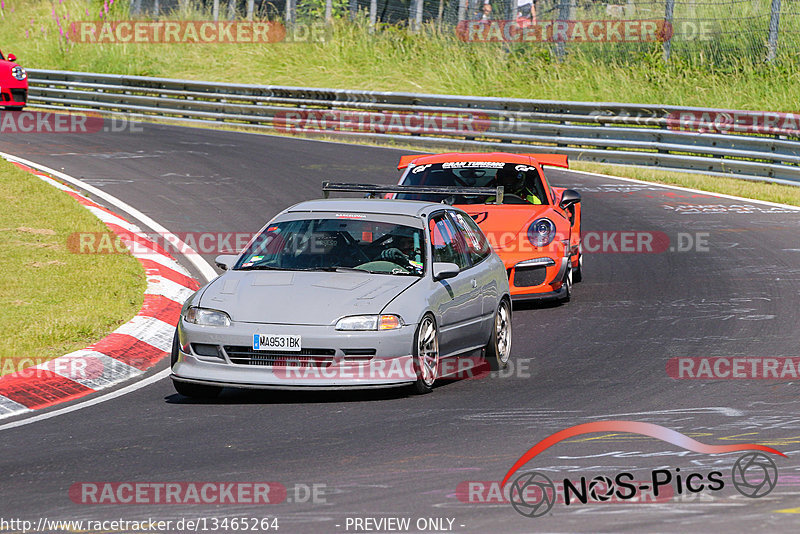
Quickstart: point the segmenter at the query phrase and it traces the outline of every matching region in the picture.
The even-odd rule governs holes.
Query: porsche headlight
[[[27,74],[25,70],[25,69],[20,66],[14,66],[11,70],[12,75],[16,78],[16,79],[21,81],[26,79],[27,78]]]
[[[532,245],[536,247],[543,247],[549,245],[555,237],[556,231],[556,226],[549,218],[541,218],[534,221],[528,228],[528,238]]]
[[[361,315],[359,316],[352,316],[344,317],[337,321],[335,328],[337,330],[347,331],[392,330],[402,327],[402,320],[397,315]]]
[[[190,307],[186,312],[184,316],[184,321],[201,326],[221,326],[225,327],[230,326],[231,320],[227,313],[217,310],[194,307]]]

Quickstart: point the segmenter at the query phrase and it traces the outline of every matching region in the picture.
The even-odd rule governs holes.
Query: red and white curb
[[[144,267],[147,281],[143,305],[136,316],[103,339],[88,347],[23,370],[0,377],[0,419],[51,406],[85,396],[142,374],[168,355],[183,302],[200,286],[174,258],[146,237],[140,228],[45,174],[23,164],[11,161],[16,165],[69,194],[106,224],[128,248]]]

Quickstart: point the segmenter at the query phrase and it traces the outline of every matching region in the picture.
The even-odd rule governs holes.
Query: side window
[[[457,232],[451,221],[447,218],[445,214],[434,216],[430,221],[432,256],[433,262],[447,262],[457,264],[462,270],[470,266],[467,254],[466,246],[459,232]]]
[[[451,212],[451,216],[457,228],[463,235],[472,264],[476,264],[482,261],[491,254],[491,248],[487,240],[482,232],[472,218],[457,212]]]

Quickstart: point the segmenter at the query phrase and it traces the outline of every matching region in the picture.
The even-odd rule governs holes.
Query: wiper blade
[[[252,270],[280,270],[282,271],[287,270],[291,270],[278,267],[268,265],[264,264],[265,265],[253,265],[245,267],[241,267],[235,270],[243,271]]]

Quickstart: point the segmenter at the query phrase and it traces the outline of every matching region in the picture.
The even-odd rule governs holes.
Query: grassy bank
[[[0,211],[0,306],[3,310],[3,319],[0,323],[0,374],[6,374],[87,346],[100,339],[136,314],[141,306],[145,287],[144,272],[138,261],[128,254],[110,254],[92,255],[71,253],[67,246],[68,236],[74,232],[106,232],[107,228],[93,215],[71,197],[5,161],[0,159],[0,198],[4,199],[4,209]]]
[[[63,36],[75,21],[98,20],[103,3],[71,0],[62,2],[6,0],[0,32],[3,51],[16,53],[22,65],[32,67],[251,83],[458,94],[480,96],[653,103],[780,111],[795,111],[800,97],[800,66],[790,53],[772,66],[759,61],[733,59],[722,65],[677,57],[667,66],[663,64],[661,43],[643,44],[623,53],[614,52],[614,43],[573,45],[564,62],[556,62],[548,45],[538,44],[506,46],[498,43],[465,43],[458,40],[453,30],[437,30],[431,26],[415,35],[400,27],[386,26],[371,34],[367,25],[336,20],[331,38],[324,42],[288,42],[269,44],[106,44],[75,43]],[[116,2],[106,18],[127,19],[127,2]],[[197,11],[184,14],[187,18],[208,19],[208,14]],[[598,60],[598,46],[608,47],[607,60]]]

